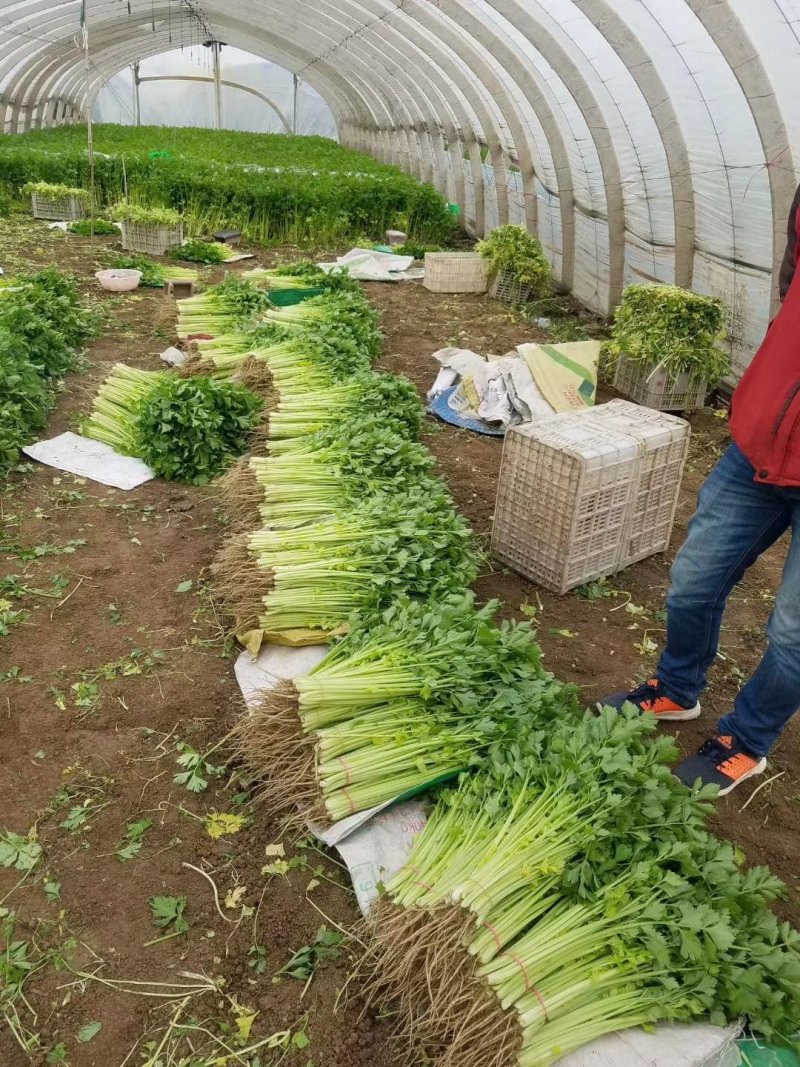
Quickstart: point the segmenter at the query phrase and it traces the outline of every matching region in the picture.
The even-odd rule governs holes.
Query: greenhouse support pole
[[[297,74],[293,74],[293,101],[292,124],[292,133],[296,135],[298,131],[299,96],[299,79]]]
[[[86,17],[86,0],[82,0],[80,16],[81,38],[83,47],[85,66],[85,90],[87,133],[87,148],[89,171],[89,180],[90,198],[93,216],[96,212],[95,203],[95,161],[94,154],[92,113],[93,101],[90,94],[91,86],[91,69],[88,28]]]
[[[140,94],[140,77],[139,75],[140,65],[138,61],[132,65],[133,87],[134,120],[137,127],[141,125]]]
[[[212,41],[215,103],[216,127],[219,131],[222,127],[222,96],[220,55],[221,45],[219,41]]]

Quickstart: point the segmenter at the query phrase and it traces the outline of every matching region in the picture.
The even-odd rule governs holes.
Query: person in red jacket
[[[707,683],[707,673],[718,652],[723,615],[729,595],[751,565],[784,534],[791,529],[792,538],[780,588],[767,629],[768,646],[760,665],[738,694],[732,712],[720,719],[716,734],[674,770],[684,783],[716,783],[722,796],[767,768],[767,755],[800,705],[800,269],[800,188],[790,214],[787,250],[780,276],[782,307],[733,396],[731,424],[733,442],[700,490],[697,510],[689,525],[687,539],[674,561],[668,598],[667,642],[654,677],[633,691],[614,694],[600,704],[620,708],[627,702],[666,721],[688,721],[701,716],[699,698]]]

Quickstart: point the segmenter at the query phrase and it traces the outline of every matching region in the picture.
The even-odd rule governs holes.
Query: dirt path
[[[231,657],[206,587],[205,571],[224,532],[211,491],[154,483],[124,494],[32,464],[11,477],[0,497],[0,577],[13,574],[10,620],[0,641],[0,826],[24,835],[33,828],[42,856],[30,875],[0,869],[0,921],[17,954],[38,968],[19,986],[22,969],[0,971],[0,1006],[30,1050],[24,1053],[8,1024],[0,1030],[1,1067],[61,1063],[83,1067],[187,1063],[207,1067],[228,1049],[268,1042],[249,1058],[263,1067],[393,1067],[384,1023],[333,1010],[351,965],[346,945],[334,945],[310,982],[275,975],[295,951],[314,943],[320,928],[349,927],[357,913],[341,868],[307,842],[283,841],[262,811],[239,832],[213,841],[205,824],[209,813],[249,816],[247,784],[228,777],[221,743],[239,711]],[[501,596],[510,615],[536,615],[549,667],[583,686],[587,700],[648,673],[659,636],[669,560],[656,557],[593,591],[599,598],[553,597],[507,571],[488,569],[478,584],[482,597]],[[436,297],[417,286],[368,287],[383,312],[387,343],[382,366],[408,374],[424,393],[435,374],[429,354],[446,343],[499,352],[538,333],[515,314],[481,297]],[[792,725],[772,762],[772,773],[785,772],[746,807],[748,788],[721,803],[717,829],[789,882],[794,895],[783,911],[798,921],[798,724]],[[173,340],[171,311],[159,292],[102,300],[111,317],[102,337],[91,346],[89,370],[71,379],[48,429],[54,434],[72,425],[114,360],[156,369],[158,353]],[[755,568],[733,603],[704,721],[679,731],[683,750],[697,743],[760,655],[763,625],[781,572],[781,546]],[[463,511],[483,537],[490,532],[501,444],[430,422],[424,436]],[[88,280],[106,243],[62,237],[39,227],[15,225],[0,228],[0,263],[8,270],[54,261]],[[725,423],[706,413],[693,419],[695,436],[674,542],[680,544],[698,485],[725,443]],[[149,899],[186,897],[187,932],[152,945],[175,927],[155,927]],[[196,794],[175,781],[180,744],[203,756],[208,786]],[[163,1002],[140,994],[172,991],[179,999]],[[129,985],[136,980],[171,983],[156,987]],[[72,970],[55,968],[61,956]]]

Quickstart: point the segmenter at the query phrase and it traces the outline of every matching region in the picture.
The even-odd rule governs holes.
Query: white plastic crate
[[[683,419],[622,400],[614,400],[586,411],[587,418],[619,430],[637,439],[642,447],[641,460],[630,528],[621,566],[625,567],[648,556],[668,550],[691,436],[690,425]]]
[[[533,292],[532,286],[518,282],[510,271],[499,271],[495,276],[489,288],[489,292],[492,297],[503,302],[514,304],[523,304],[529,301]]]
[[[32,213],[34,218],[42,220],[57,221],[66,221],[70,222],[79,220],[85,217],[85,204],[81,197],[71,196],[58,199],[52,199],[33,192],[31,196],[32,202]]]
[[[506,435],[491,545],[496,557],[530,579],[559,594],[587,582],[613,574],[630,563],[666,548],[669,541],[688,442],[689,425],[680,420],[637,407],[622,400],[581,412],[557,414],[533,424],[511,429]]]
[[[426,253],[424,263],[425,269],[424,286],[431,291],[442,293],[484,293],[489,285],[485,259],[476,253],[466,252],[443,252],[441,253]]]
[[[657,363],[648,364],[621,357],[616,366],[613,387],[637,404],[662,411],[692,411],[704,407],[708,387],[705,381],[684,373],[672,375],[662,368],[656,369]]]
[[[167,226],[154,226],[122,221],[122,247],[126,250],[158,256],[164,255],[171,248],[179,247],[183,241],[183,228],[182,224],[175,227]]]

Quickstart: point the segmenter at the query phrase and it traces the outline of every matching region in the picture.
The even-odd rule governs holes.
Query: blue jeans
[[[792,529],[792,542],[781,585],[767,629],[768,647],[760,665],[738,695],[732,713],[719,720],[719,735],[733,735],[752,755],[765,756],[800,705],[800,489],[787,489],[755,483],[755,469],[736,445],[731,445],[702,487],[696,512],[689,525],[688,536],[674,563],[668,602],[667,643],[657,673],[670,698],[688,706],[695,704],[707,683],[707,673],[718,651],[722,619],[728,596],[747,570],[788,529]]]

